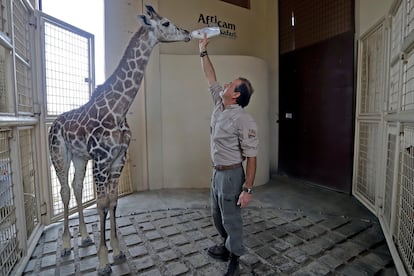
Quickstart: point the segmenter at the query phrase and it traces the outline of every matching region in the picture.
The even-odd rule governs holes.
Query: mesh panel
[[[382,25],[381,28],[378,28],[367,37],[362,40],[363,49],[362,54],[362,66],[363,70],[361,74],[360,107],[360,113],[379,113],[381,110],[381,96],[383,88],[384,72],[383,68],[384,64],[384,37]]]
[[[22,1],[13,1],[13,12],[14,34],[14,40],[16,53],[24,60],[28,61],[30,56],[29,29],[29,21],[30,13],[22,3]]]
[[[404,67],[404,75],[405,73],[404,83],[405,89],[403,90],[402,109],[403,110],[414,110],[414,51],[409,57]]]
[[[391,221],[392,197],[393,189],[395,165],[395,158],[397,135],[397,130],[395,126],[388,126],[387,145],[387,151],[386,174],[385,182],[384,203],[384,216],[386,224],[389,230],[391,227],[390,223]]]
[[[391,59],[393,59],[399,57],[401,48],[402,40],[402,26],[403,28],[402,21],[402,16],[403,14],[402,9],[403,5],[400,5],[396,13],[392,18],[391,42]]]
[[[0,31],[4,33],[8,36],[9,36],[9,23],[8,14],[7,10],[8,10],[7,6],[9,1],[5,0],[1,0],[0,3]]]
[[[0,275],[8,275],[20,258],[21,254],[18,245],[17,236],[16,217],[12,184],[9,144],[9,131],[1,130],[0,133]]]
[[[407,37],[409,33],[414,32],[414,0],[407,0],[407,20],[406,31],[406,35]]]
[[[48,115],[58,115],[62,113],[78,107],[88,101],[90,96],[89,85],[85,80],[90,79],[89,74],[89,43],[88,39],[77,34],[45,21],[45,44],[46,80],[47,102],[47,109]]]
[[[10,104],[11,98],[11,96],[8,87],[7,68],[8,64],[9,64],[6,58],[8,58],[10,51],[0,46],[0,112],[9,113],[13,111],[12,106],[14,106]]]
[[[47,103],[47,111],[48,115],[58,115],[64,112],[71,110],[80,106],[88,101],[90,96],[89,85],[85,80],[90,78],[89,68],[90,38],[80,34],[76,30],[62,27],[58,22],[45,20],[43,23],[45,70],[45,79]],[[61,186],[54,168],[50,162],[51,183],[52,189],[51,194],[52,200],[53,216],[60,216],[63,212],[63,204],[60,193]],[[82,203],[86,203],[95,199],[94,185],[92,171],[92,162],[90,161],[87,166],[83,187]],[[69,208],[77,207],[77,203],[72,188],[70,188],[71,194]],[[68,182],[71,186],[74,174],[74,168],[71,163]]]
[[[400,206],[399,207],[397,245],[408,272],[409,275],[414,275],[414,128],[407,128],[404,132],[404,137],[401,145],[402,165],[401,163],[401,169]]]
[[[16,78],[17,86],[18,108],[19,112],[26,112],[33,113],[33,100],[31,80],[31,73],[28,64],[24,63],[20,59],[16,59]]]
[[[16,69],[15,67],[16,74],[18,111],[33,113],[33,100],[31,80],[30,61],[31,63],[30,49],[31,45],[30,40],[29,23],[30,13],[23,4],[23,1],[13,1],[14,42],[15,50],[17,55],[16,60]]]
[[[356,180],[354,184],[356,192],[361,195],[372,204],[372,208],[375,204],[376,180],[376,160],[378,160],[379,146],[379,123],[360,122],[359,131],[359,141],[357,171],[357,175]]]
[[[33,129],[25,129],[19,130],[20,152],[22,176],[23,181],[24,203],[25,212],[25,216],[27,231],[27,237],[31,237],[30,236],[36,226],[39,222],[37,210],[36,194],[35,187],[35,174],[34,163],[33,138]]]
[[[395,64],[391,66],[390,71],[390,89],[388,97],[388,111],[390,112],[397,111],[400,92],[400,86],[401,70],[401,66],[399,62],[396,62]]]
[[[346,32],[353,30],[353,1],[347,0],[338,0],[334,1],[328,0],[315,0],[311,1],[293,0],[279,0],[280,29],[279,33],[280,45],[280,52],[284,53],[308,46]],[[292,28],[292,14],[295,19],[295,26]]]

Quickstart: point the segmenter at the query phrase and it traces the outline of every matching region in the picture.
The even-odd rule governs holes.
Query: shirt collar
[[[234,109],[241,108],[241,106],[237,104],[231,104],[233,105],[229,105],[225,108],[228,109]]]

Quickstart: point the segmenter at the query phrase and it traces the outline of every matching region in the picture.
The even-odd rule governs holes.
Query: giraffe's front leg
[[[104,276],[110,275],[112,271],[108,258],[108,250],[106,245],[105,228],[105,223],[108,211],[108,201],[106,195],[99,195],[99,191],[98,193],[97,205],[97,209],[100,219],[100,241],[98,251],[98,256],[99,264],[97,268],[98,275],[106,275]]]
[[[116,216],[116,212],[118,197],[118,185],[121,174],[126,161],[126,150],[127,146],[121,147],[118,155],[112,164],[109,177],[109,182],[107,188],[107,192],[109,196],[110,215],[111,235],[111,245],[113,252],[114,263],[118,264],[122,263],[126,261],[126,255],[122,251],[120,247],[117,232]],[[129,131],[126,130],[123,137],[124,137],[126,145],[129,144],[130,135]]]

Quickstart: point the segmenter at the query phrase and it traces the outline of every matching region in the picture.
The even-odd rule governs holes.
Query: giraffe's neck
[[[146,28],[140,28],[131,39],[118,66],[110,77],[106,80],[104,84],[98,87],[94,92],[89,103],[107,107],[109,112],[111,112],[121,120],[125,117],[140,87],[144,72],[149,60],[150,55],[157,41]]]

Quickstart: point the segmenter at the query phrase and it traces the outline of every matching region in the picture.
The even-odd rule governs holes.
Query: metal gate
[[[93,36],[85,32],[35,10],[35,0],[0,0],[0,275],[20,274],[36,245],[44,225],[56,220],[61,216],[62,206],[59,192],[60,188],[49,159],[47,149],[47,137],[48,127],[57,115],[84,103],[88,100],[94,86],[93,67]],[[83,201],[89,204],[93,203],[94,191],[90,164],[89,171],[86,178]],[[129,165],[127,165],[122,176],[119,192],[124,194],[132,192],[129,174]],[[71,208],[76,204],[72,197]]]
[[[11,1],[7,0],[0,0],[0,7],[0,275],[7,275],[16,269],[16,265],[26,257],[30,247],[34,246],[41,232],[38,167],[34,161],[38,154],[36,150],[39,142],[37,138],[39,121],[37,97],[33,88],[36,84],[34,68],[35,64],[34,42],[35,30],[34,1],[24,0]]]
[[[46,130],[48,130],[50,125],[57,116],[62,113],[78,107],[87,102],[95,87],[94,78],[94,39],[93,35],[57,19],[45,14],[40,14],[41,30],[42,61],[43,63],[43,91],[45,91],[45,103],[46,108],[45,117]],[[60,185],[53,167],[49,161],[50,180],[51,186],[50,192],[52,215],[52,222],[61,218],[63,213],[63,205],[60,195]],[[87,170],[84,181],[82,202],[87,206],[95,203],[95,190],[92,172],[92,161],[88,161]],[[119,195],[127,194],[132,192],[129,167],[129,162],[127,162],[122,174],[119,185]],[[75,197],[72,190],[69,206],[72,212],[77,211]],[[72,165],[69,172],[69,182],[72,181],[74,170]]]
[[[93,55],[93,35],[45,14],[40,14],[42,56],[43,68],[43,91],[45,91],[45,117],[46,129],[48,132],[49,127],[55,118],[60,114],[80,106],[88,101],[93,90],[94,84]],[[51,207],[53,220],[60,218],[63,213],[63,205],[60,195],[60,185],[51,162],[49,162],[50,178],[50,189]],[[84,182],[83,196],[82,201],[87,205],[93,203],[95,196],[92,172],[92,164],[88,161],[87,171]],[[69,208],[73,209],[76,205],[76,201],[72,189]],[[68,175],[73,178],[74,169],[72,164]]]
[[[354,195],[374,213],[378,216],[385,236],[397,268],[400,275],[414,275],[414,96],[414,0],[395,0],[392,5],[388,19],[382,21],[361,37],[359,43],[358,88],[356,122],[355,152],[353,190]]]

